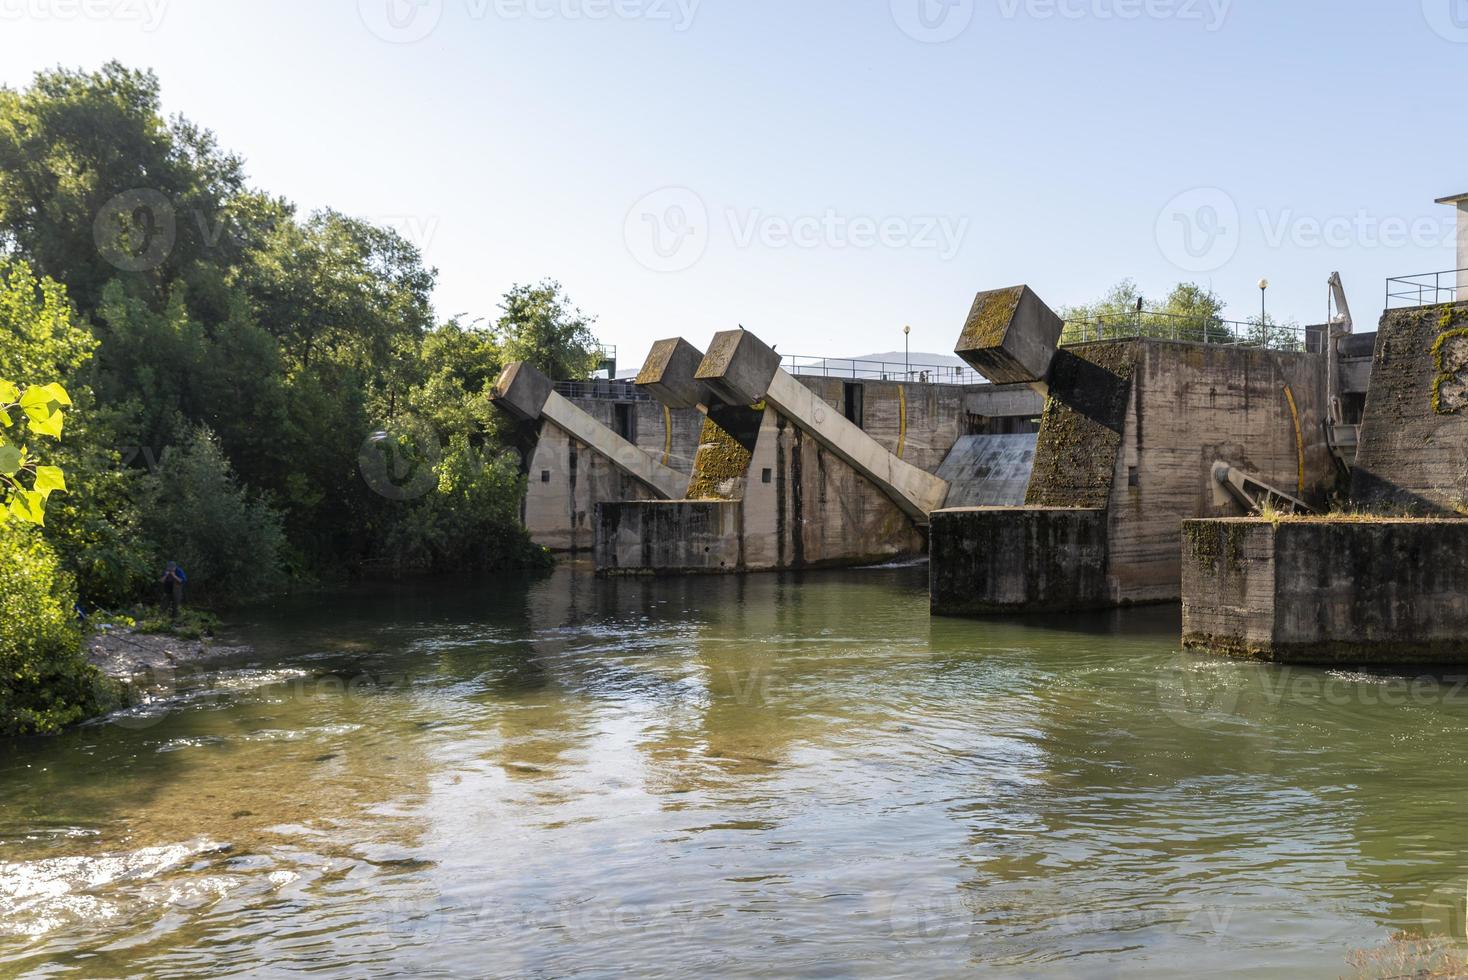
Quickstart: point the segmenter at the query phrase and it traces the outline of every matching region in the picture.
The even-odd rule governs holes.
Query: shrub
[[[243,601],[278,588],[281,576],[281,553],[284,542],[281,519],[268,502],[251,494],[239,485],[213,434],[202,426],[192,433],[183,446],[168,452],[157,469],[144,480],[141,522],[145,536],[159,545],[159,560],[177,560],[188,574],[190,595],[214,604]]]
[[[0,527],[0,735],[50,734],[107,709],[111,697],[109,685],[86,660],[74,611],[75,593],[71,577],[60,570],[56,554],[35,531],[14,522]]]

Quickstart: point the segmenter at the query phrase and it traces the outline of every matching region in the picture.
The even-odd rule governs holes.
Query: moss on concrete
[[[694,468],[687,496],[692,500],[732,500],[741,496],[735,489],[745,476],[752,460],[752,453],[741,445],[739,441],[711,419],[705,419],[699,447],[695,457]]]
[[[1090,345],[1057,353],[1037,446],[1035,465],[1026,500],[1026,506],[1104,508],[1109,505],[1137,353],[1133,341]]]
[[[1021,286],[984,293],[979,295],[962,332],[958,346],[959,350],[978,350],[1002,346],[1008,328],[1018,311],[1025,289]]]

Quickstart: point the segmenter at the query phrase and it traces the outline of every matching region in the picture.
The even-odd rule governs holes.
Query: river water
[[[246,611],[230,634],[255,652],[204,674],[161,675],[147,704],[53,740],[0,743],[0,975],[86,976],[310,973],[317,976],[914,976],[1350,975],[1349,955],[1400,935],[1462,937],[1468,870],[1468,686],[1446,677],[1399,678],[1267,667],[1177,652],[1178,612],[1168,607],[1034,621],[955,621],[929,618],[923,567],[734,579],[601,581],[570,567],[540,581],[371,588]]]

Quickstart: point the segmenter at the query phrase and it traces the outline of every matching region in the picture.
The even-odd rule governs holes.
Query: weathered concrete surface
[[[749,570],[801,569],[876,564],[926,554],[927,540],[909,517],[875,484],[774,408],[767,409],[750,467],[744,502],[744,556]]]
[[[741,551],[742,507],[738,501],[677,501],[602,502],[596,508],[596,556],[599,575],[657,575],[720,574],[744,570]]]
[[[954,352],[996,385],[1024,384],[1043,392],[1065,323],[1026,285],[978,293]]]
[[[859,427],[816,395],[811,389],[779,368],[779,357],[774,351],[747,331],[739,330],[718,334],[696,376],[732,405],[751,405],[763,400],[875,485],[918,525],[926,525],[930,513],[942,505],[949,487],[938,477],[898,458]]]
[[[629,476],[643,484],[664,500],[683,497],[687,482],[686,476],[663,464],[649,453],[617,434],[557,392],[551,391],[545,403],[542,417],[572,437],[613,462]]]
[[[535,542],[556,552],[591,552],[595,539],[595,504],[605,501],[627,501],[653,498],[653,492],[614,463],[551,423],[540,423],[538,435],[528,456],[526,497],[521,518]],[[681,474],[691,471],[705,417],[692,410],[673,410],[644,399],[622,401],[600,398],[577,399],[577,405],[610,430],[617,426],[619,413],[627,420],[638,447]]]
[[[1106,514],[1104,575],[1106,601],[1115,605],[1176,600],[1181,594],[1181,523],[1188,518],[1238,516],[1239,506],[1227,498],[1214,500],[1212,466],[1221,459],[1283,489],[1316,496],[1335,479],[1335,468],[1324,436],[1325,362],[1320,356],[1161,341],[1142,341],[1078,345],[1060,351],[1051,370],[1051,393],[1042,422],[1026,504],[1031,507],[1087,510]],[[971,535],[959,524],[935,521],[931,531],[935,583],[964,573],[940,568]],[[1052,559],[1060,566],[1093,560],[1094,552],[1062,535],[1051,535],[1050,545],[1062,550]],[[1063,608],[1070,586],[1061,576],[1047,575],[1044,581],[1022,591],[1035,597],[1030,604],[1044,608],[1046,589],[1059,588],[1053,608]],[[974,608],[1007,607],[984,594],[999,579],[980,568],[968,589]],[[986,520],[1027,525],[1024,511],[998,511]],[[957,544],[944,538],[950,532],[965,535]],[[1028,557],[1023,567],[1044,569]],[[1095,604],[1094,593],[1085,593],[1084,603]]]
[[[656,342],[635,381],[636,385],[670,408],[697,409],[709,406],[714,400],[708,384],[696,380],[695,375],[705,355],[691,344],[680,337]]]
[[[1043,413],[1047,398],[1026,385],[991,385],[970,387],[965,394],[965,411],[970,415],[992,418],[997,417],[1013,418],[1018,417],[1040,418]]]
[[[1272,522],[1260,519],[1193,521],[1185,524],[1183,552],[1183,624],[1185,645],[1242,656],[1293,663],[1367,665],[1468,663],[1468,520],[1304,519]]]
[[[513,417],[526,422],[538,422],[541,418],[545,404],[553,390],[553,382],[535,368],[523,362],[513,362],[505,368],[491,393],[491,400],[499,408]]]
[[[1099,608],[1113,604],[1107,581],[1107,516],[1105,510],[1044,508],[1000,509],[971,508],[935,512],[931,533],[931,610],[936,615],[983,615],[1013,613],[1062,612]]]
[[[1353,502],[1380,513],[1439,515],[1468,514],[1468,302],[1454,305],[1387,311],[1382,317],[1352,483]]]
[[[1036,433],[999,435],[974,435],[960,438],[938,472],[951,486],[945,509],[980,507],[1023,507],[1033,469],[1038,437]]]

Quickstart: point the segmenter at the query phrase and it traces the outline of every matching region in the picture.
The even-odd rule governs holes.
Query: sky
[[[419,246],[438,274],[434,303],[439,316],[492,317],[510,285],[557,278],[628,367],[638,365],[653,340],[680,335],[702,347],[714,332],[743,325],[788,354],[845,356],[902,349],[905,325],[914,351],[951,352],[976,291],[1027,282],[1051,307],[1089,302],[1126,277],[1158,301],[1179,280],[1213,287],[1238,319],[1258,313],[1262,276],[1270,315],[1310,324],[1325,319],[1329,273],[1342,272],[1360,330],[1375,325],[1390,277],[1454,268],[1453,211],[1433,199],[1468,191],[1468,135],[1460,105],[1468,72],[1468,0],[309,0],[0,0],[0,84],[24,88],[37,70],[58,66],[94,68],[110,58],[158,72],[167,111],[188,116],[245,158],[252,184],[311,209],[327,207],[392,226]]]

